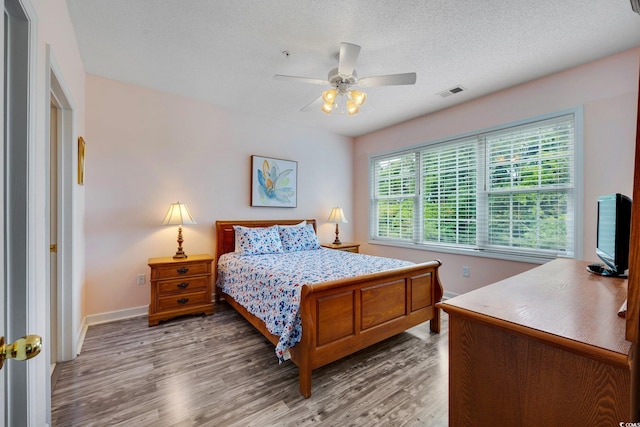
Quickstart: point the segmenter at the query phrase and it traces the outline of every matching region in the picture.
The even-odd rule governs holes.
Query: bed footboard
[[[292,361],[298,365],[300,372],[299,386],[301,394],[308,398],[311,394],[311,371],[429,320],[431,331],[440,333],[440,310],[435,305],[442,299],[443,289],[438,278],[438,268],[442,263],[437,260],[397,269],[346,279],[303,286],[301,297],[301,315],[303,335],[300,343],[290,350]]]

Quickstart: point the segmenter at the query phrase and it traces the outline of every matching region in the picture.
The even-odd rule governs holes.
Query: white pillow
[[[303,221],[297,224],[291,225],[277,225],[280,227],[303,227],[307,225],[307,224],[306,220],[303,220]]]

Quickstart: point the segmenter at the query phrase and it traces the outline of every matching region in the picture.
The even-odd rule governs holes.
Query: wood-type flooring
[[[88,327],[81,353],[75,360],[63,363],[52,397],[52,423],[54,427],[89,426],[335,426],[446,426],[448,421],[448,324],[446,314],[442,313],[442,330],[440,334],[431,333],[426,323],[312,372],[312,397],[305,399],[298,392],[298,368],[289,361],[279,365],[272,345],[244,319],[225,303],[216,304],[213,316],[184,316],[148,328],[146,316]]]

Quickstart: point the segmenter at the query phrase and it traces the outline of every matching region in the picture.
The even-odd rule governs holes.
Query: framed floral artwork
[[[288,160],[271,158],[254,155],[251,158],[251,206],[274,207],[297,207],[297,162]]]

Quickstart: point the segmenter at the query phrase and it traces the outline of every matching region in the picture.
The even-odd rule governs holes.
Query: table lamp
[[[182,230],[182,224],[196,224],[195,220],[192,217],[185,203],[176,202],[171,204],[162,222],[162,225],[178,225],[178,237],[177,241],[178,245],[178,249],[176,253],[173,257],[175,259],[183,259],[188,257],[183,250],[182,245],[183,241]]]
[[[333,243],[335,245],[339,245],[342,243],[339,238],[339,223],[348,223],[344,215],[342,208],[338,207],[333,207],[327,222],[334,223],[336,224],[335,233],[336,237]]]

